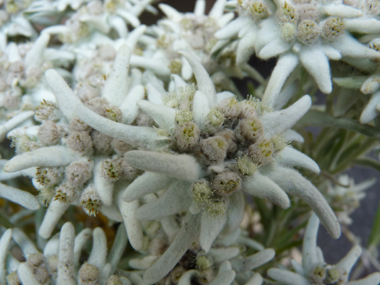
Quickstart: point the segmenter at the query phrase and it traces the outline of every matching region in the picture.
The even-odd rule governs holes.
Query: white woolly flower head
[[[225,0],[216,1],[208,14],[205,13],[206,1],[196,1],[195,9],[193,13],[182,13],[177,11],[173,8],[166,4],[160,4],[159,7],[167,17],[157,22],[157,25],[148,28],[147,32],[154,35],[154,41],[142,41],[142,55],[132,55],[131,64],[151,71],[162,78],[167,78],[172,74],[178,74],[185,80],[191,80],[193,73],[191,67],[187,61],[178,54],[178,50],[186,50],[192,53],[202,62],[209,73],[215,76],[215,82],[219,82],[218,87],[225,89],[230,89],[234,88],[232,81],[228,78],[227,73],[232,65],[234,60],[228,52],[217,57],[210,57],[214,52],[214,48],[219,49],[216,45],[217,40],[214,35],[216,31],[223,27],[233,19],[233,13],[224,13],[224,8]],[[235,75],[242,77],[242,70],[237,70]]]
[[[348,282],[349,278],[350,272],[360,256],[362,251],[361,246],[356,245],[336,264],[330,265],[325,262],[322,251],[317,245],[317,237],[319,225],[319,220],[317,216],[313,214],[308,223],[303,241],[302,258],[302,265],[293,259],[291,262],[295,272],[292,272],[285,269],[272,268],[267,271],[269,277],[284,284],[296,284],[302,282],[302,284],[315,284],[319,285],[328,284],[352,284],[375,285],[380,282],[380,273],[374,273],[360,280]]]
[[[53,71],[47,71],[46,79],[56,96],[57,103],[43,101],[36,112],[36,119],[42,121],[41,125],[22,129],[22,136],[16,134],[14,140],[18,155],[7,163],[5,170],[22,176],[22,170],[32,167],[38,167],[31,180],[39,192],[39,199],[42,205],[50,205],[40,228],[40,234],[46,238],[50,236],[57,222],[70,205],[82,205],[85,211],[90,215],[96,215],[98,211],[102,211],[113,220],[122,220],[119,210],[111,210],[113,198],[117,193],[113,193],[114,187],[118,189],[136,177],[140,172],[128,165],[123,156],[125,152],[137,146],[133,140],[125,141],[112,131],[112,137],[93,128],[75,114],[72,104],[78,104],[101,120],[105,120],[117,125],[126,126],[120,122],[128,120],[133,124],[138,113],[137,111],[132,119],[130,110],[138,107],[132,105],[128,102],[119,108],[116,102],[122,100],[131,86],[121,77],[114,76],[123,68],[123,72],[128,76],[128,70],[124,70],[129,60],[129,50],[125,45],[119,52],[113,67],[114,71],[106,80],[102,87],[97,86],[95,96],[82,97],[80,86],[76,91],[77,95],[69,88],[63,78]],[[138,84],[132,90],[134,95],[139,97],[144,96],[144,89]],[[120,96],[111,88],[116,88]],[[112,94],[117,97],[106,97]]]
[[[112,284],[125,284],[120,282],[129,282],[128,278],[112,275],[120,259],[127,242],[127,236],[119,233],[125,230],[124,226],[120,226],[114,245],[109,254],[107,254],[107,242],[105,233],[100,227],[93,230],[87,228],[83,230],[75,236],[75,231],[73,225],[69,222],[64,224],[59,234],[52,237],[40,251],[28,237],[24,232],[17,228],[9,229],[5,231],[0,240],[2,256],[0,262],[1,266],[0,277],[0,282],[11,284],[79,284],[86,285],[111,282],[117,282]],[[21,250],[26,260],[22,262],[18,260],[13,255],[10,250],[10,245],[12,240],[16,243]],[[84,251],[92,235],[93,239],[91,252],[87,258],[86,262],[81,263],[84,258]]]
[[[360,202],[366,195],[365,191],[376,183],[376,179],[371,179],[364,181],[360,183],[355,183],[354,179],[346,175],[339,175],[336,182],[331,181],[327,181],[320,187],[321,191],[324,195],[329,204],[334,210],[340,223],[348,225],[352,224],[352,220],[349,216],[360,206]]]
[[[32,111],[37,107],[40,101],[47,100],[52,100],[54,97],[42,77],[44,71],[50,68],[63,66],[61,61],[55,59],[60,56],[66,56],[66,64],[74,57],[69,53],[61,52],[57,50],[52,50],[49,56],[45,54],[50,37],[47,35],[41,35],[34,43],[16,44],[11,41],[1,53],[0,60],[0,72],[1,76],[0,83],[0,97],[1,115],[0,140],[4,139],[6,134],[17,126],[27,122],[31,124]]]
[[[103,35],[111,34],[111,30],[115,30],[120,38],[126,38],[128,34],[127,23],[135,28],[141,25],[140,20],[137,18],[146,10],[155,14],[158,12],[150,3],[154,1],[131,1],[127,0],[117,1],[112,0],[102,1],[94,0],[96,1],[74,1],[70,3],[66,1],[57,1],[53,4],[42,5],[35,8],[31,7],[28,12],[32,21],[45,23],[51,21],[45,17],[44,13],[50,13],[55,10],[55,14],[61,14],[65,15],[66,6],[70,5],[75,12],[69,15],[70,16],[62,25],[53,25],[47,28],[44,32],[53,35],[57,35],[60,41],[67,44],[78,44],[87,42],[92,35],[100,33]]]
[[[380,85],[380,59],[371,59],[373,63],[375,71],[370,74],[369,76],[363,77],[356,84],[355,77],[344,77],[334,78],[334,80],[339,86],[354,89],[359,89],[360,87],[360,92],[370,97],[360,116],[360,123],[365,124],[370,122],[375,119],[378,115],[380,111],[380,91],[379,93]],[[380,38],[376,38],[371,40],[368,44],[369,48],[378,52],[380,51]]]
[[[258,22],[270,16],[272,13],[273,4],[269,1],[263,0],[238,0],[238,6],[237,6],[239,13],[240,16],[250,17],[254,20]]]
[[[243,217],[245,200],[243,192],[266,199],[284,208],[288,207],[290,203],[286,192],[300,197],[316,211],[333,237],[337,238],[340,234],[339,225],[334,214],[321,194],[312,184],[289,166],[300,166],[318,173],[319,168],[314,161],[289,146],[287,142],[300,137],[294,132],[289,130],[295,123],[310,107],[310,96],[305,96],[285,110],[273,111],[252,97],[239,103],[230,92],[216,93],[211,79],[204,68],[192,54],[181,52],[192,66],[198,84],[196,92],[185,99],[175,108],[143,100],[138,102],[140,109],[149,115],[161,129],[158,133],[166,133],[171,143],[162,148],[150,150],[139,150],[126,152],[125,158],[129,164],[146,172],[127,187],[122,196],[126,202],[137,201],[145,195],[166,189],[165,193],[159,198],[145,204],[136,211],[135,217],[140,220],[153,220],[181,212],[187,209],[190,213],[184,231],[188,227],[200,230],[199,242],[202,249],[208,252],[216,236],[229,234],[238,227]],[[181,90],[187,85],[175,76],[177,86],[183,87],[177,90],[182,97]],[[165,100],[165,96],[173,97],[176,91],[154,99],[163,102],[174,102]]]
[[[217,32],[216,37],[221,41],[231,41],[237,36],[239,37],[236,55],[239,64],[245,63],[255,50],[259,58],[266,59],[279,56],[278,62],[269,81],[263,100],[266,105],[276,107],[278,97],[285,81],[300,62],[308,72],[315,80],[320,90],[324,93],[331,93],[332,89],[329,60],[339,60],[343,57],[360,58],[369,58],[374,59],[379,58],[380,54],[357,41],[350,33],[373,33],[377,28],[380,32],[380,26],[375,18],[362,17],[363,13],[360,9],[342,3],[315,1],[297,1],[286,0],[275,2],[272,15],[258,22],[242,15]],[[253,5],[248,1],[241,1],[244,7],[250,7]],[[372,29],[368,28],[371,21],[376,23]]]
[[[244,238],[248,233],[243,231],[239,228],[229,235],[223,238],[216,239],[212,247],[206,252],[202,249],[200,245],[196,240],[199,230],[190,216],[184,216],[180,218],[181,222],[179,223],[178,216],[173,215],[161,219],[161,222],[154,221],[146,222],[147,243],[146,241],[147,255],[140,257],[134,258],[129,261],[129,266],[136,270],[145,270],[144,281],[148,284],[153,284],[157,282],[171,282],[175,284],[179,284],[193,282],[200,284],[226,284],[230,283],[234,280],[238,284],[245,284],[250,281],[262,282],[262,277],[253,271],[273,259],[275,252],[271,249],[265,249],[263,245],[255,241]],[[150,194],[150,199],[155,195]],[[238,248],[237,244],[243,245]]]

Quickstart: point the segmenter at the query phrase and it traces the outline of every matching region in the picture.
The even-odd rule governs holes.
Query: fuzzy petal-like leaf
[[[332,89],[332,84],[330,70],[329,61],[327,57],[323,51],[319,46],[313,47],[309,47],[303,46],[300,55],[300,60],[304,66],[313,77],[317,83],[319,88],[323,93],[327,94],[331,93]]]
[[[275,251],[272,249],[266,249],[250,256],[238,258],[231,261],[232,268],[238,273],[252,270],[259,267],[273,259],[275,255]]]
[[[149,284],[152,284],[160,280],[170,272],[188,249],[192,244],[198,235],[200,226],[200,215],[193,215],[189,214],[185,219],[183,223],[182,227],[174,240],[169,247],[165,252],[152,266],[145,271],[144,276],[144,281]]]
[[[202,175],[202,170],[200,166],[196,161],[195,158],[189,155],[178,155],[163,153],[144,151],[130,151],[125,154],[125,158],[128,163],[132,166],[139,169],[147,171],[155,172],[161,174],[167,175],[171,177],[193,182],[198,180]]]
[[[210,249],[214,241],[222,230],[225,225],[226,221],[226,216],[225,214],[216,216],[216,217],[211,216],[207,211],[203,211],[201,215],[202,215],[201,220],[201,225],[199,241],[200,241],[201,248],[207,253]]]
[[[299,60],[297,55],[293,53],[287,53],[280,56],[274,69],[272,73],[265,91],[262,101],[263,104],[269,106],[269,107],[274,106],[280,92],[285,81],[293,70],[295,69],[298,64]]]
[[[122,198],[125,201],[130,202],[143,196],[147,194],[154,193],[169,187],[172,183],[176,181],[174,178],[164,175],[146,171],[146,172],[137,178],[127,187],[123,193]]]
[[[75,277],[75,272],[73,260],[74,258],[74,245],[75,233],[73,225],[69,222],[66,222],[62,228],[60,234],[60,241],[58,259],[58,271],[56,285],[74,285],[77,283]]]
[[[155,130],[151,128],[145,127],[132,126],[121,124],[105,118],[97,114],[86,107],[82,105],[77,106],[76,112],[82,121],[89,125],[103,134],[113,137],[126,142],[132,145],[137,146],[141,146],[149,148],[153,146],[154,142],[157,138],[157,134]]]
[[[126,95],[128,91],[128,82],[129,62],[131,54],[131,50],[125,45],[124,45],[119,48],[116,57],[114,61],[114,65],[110,75],[107,79],[103,87],[102,92],[102,97],[106,98],[110,103],[110,104],[118,106],[121,104]]]
[[[49,86],[53,92],[57,100],[58,106],[64,116],[70,121],[75,115],[75,107],[82,104],[78,96],[76,96],[72,90],[68,85],[64,79],[58,74],[58,72],[52,69],[45,72],[45,77],[47,82]]]
[[[259,198],[263,199],[267,199],[271,202],[283,208],[287,208],[291,205],[288,197],[286,193],[275,183],[271,180],[258,172],[256,172],[253,177],[249,177],[243,181],[243,188],[244,192]]]
[[[160,198],[156,200],[142,206],[135,212],[135,217],[140,220],[155,220],[178,213],[186,209],[191,205],[192,199],[190,190],[192,183],[184,181],[179,181],[172,184]]]
[[[269,112],[265,114],[260,118],[263,124],[265,135],[269,138],[277,134],[281,134],[295,125],[298,121],[301,118],[307,113],[311,106],[312,102],[310,95],[306,95],[297,101],[292,105],[285,109],[277,111]]]
[[[339,223],[334,213],[325,199],[318,189],[298,172],[292,169],[281,167],[273,164],[265,170],[265,173],[261,172],[267,176],[282,188],[286,192],[300,198],[311,207],[320,219],[322,223],[333,238],[339,238],[341,231]]]
[[[216,103],[216,92],[214,84],[210,76],[206,70],[196,57],[192,54],[185,51],[180,51],[179,53],[183,55],[187,60],[191,66],[193,70],[193,72],[197,81],[197,89],[205,94],[208,100],[209,106],[211,109]]]
[[[101,270],[105,264],[107,252],[107,241],[106,236],[103,230],[99,227],[98,227],[93,230],[93,241],[91,253],[89,257],[87,262],[92,265]]]
[[[278,153],[276,157],[276,161],[280,163],[281,165],[293,167],[301,167],[309,170],[315,173],[320,173],[320,169],[317,163],[309,157],[301,152],[291,147],[285,147],[283,150]]]

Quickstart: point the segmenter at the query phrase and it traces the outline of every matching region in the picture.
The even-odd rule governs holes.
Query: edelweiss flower
[[[37,33],[34,28],[30,23],[24,16],[22,12],[29,6],[32,1],[26,0],[16,0],[14,1],[1,1],[2,8],[0,11],[0,48],[4,48],[8,37],[12,37],[19,36],[30,38],[37,38]]]
[[[6,134],[17,126],[30,119],[34,114],[33,109],[44,99],[48,100],[54,97],[46,84],[42,79],[42,73],[49,68],[55,67],[58,68],[63,64],[68,64],[68,61],[73,59],[72,54],[53,49],[46,49],[50,37],[47,35],[42,35],[33,44],[21,44],[9,43],[0,57],[0,105],[2,108],[0,123],[0,141],[4,139]]]
[[[376,179],[370,179],[360,183],[355,184],[354,179],[346,175],[340,175],[337,180],[339,184],[332,185],[334,183],[328,180],[319,188],[324,195],[336,214],[340,223],[343,224],[349,225],[353,222],[349,216],[359,207],[361,201],[366,195],[365,191],[376,183]]]
[[[361,114],[359,119],[360,123],[365,124],[370,122],[377,117],[380,111],[380,91],[379,93],[380,85],[380,59],[372,59],[368,66],[369,68],[365,71],[372,73],[370,76],[360,76],[340,77],[336,77],[332,80],[339,86],[344,88],[355,89],[360,89],[361,93],[371,96]],[[369,42],[368,47],[374,50],[380,51],[380,38],[375,38]]]
[[[159,21],[157,25],[150,28],[147,33],[154,35],[155,40],[147,41],[149,38],[142,38],[142,44],[146,45],[141,56],[132,56],[131,61],[131,65],[142,67],[151,70],[160,76],[168,76],[171,74],[180,74],[184,80],[190,80],[193,74],[191,67],[187,61],[178,54],[178,50],[186,50],[194,54],[203,63],[210,74],[220,71],[223,67],[222,60],[215,59],[211,59],[211,51],[216,42],[214,35],[216,31],[227,24],[233,17],[233,13],[224,14],[223,11],[226,0],[220,0],[216,1],[209,14],[205,16],[205,1],[198,0],[193,13],[180,13],[173,8],[165,4],[158,5],[168,18]],[[167,66],[165,71],[162,65]]]
[[[87,86],[83,92],[85,96],[81,96],[79,87],[76,95],[58,73],[53,70],[46,71],[46,79],[57,99],[57,104],[45,101],[36,112],[36,118],[44,123],[39,126],[26,129],[23,137],[27,141],[20,141],[16,136],[16,146],[24,152],[10,160],[3,169],[8,172],[14,172],[33,167],[38,167],[33,182],[36,188],[40,191],[39,198],[43,204],[50,204],[39,231],[40,235],[46,238],[50,236],[57,222],[71,204],[82,205],[87,214],[94,215],[100,211],[113,220],[126,222],[129,239],[136,249],[140,249],[142,245],[142,228],[139,222],[130,214],[126,214],[138,208],[138,202],[128,203],[116,198],[117,191],[124,189],[133,178],[138,174],[137,170],[127,164],[123,156],[126,151],[138,146],[143,147],[154,143],[157,136],[156,132],[151,129],[142,130],[135,126],[129,126],[118,122],[130,124],[134,122],[138,114],[136,102],[144,97],[144,88],[136,81],[130,86],[127,81],[130,50],[125,46],[121,46],[116,57],[112,72],[105,82],[101,91]],[[106,129],[106,133],[101,133],[93,129],[78,117],[75,108],[78,104],[86,110],[98,116]],[[85,107],[77,95],[83,100],[89,108]],[[114,207],[114,195],[118,205]]]
[[[272,268],[268,270],[269,277],[285,285],[309,285],[338,284],[361,285],[377,285],[380,281],[380,273],[378,272],[372,274],[363,279],[355,281],[348,282],[350,271],[360,256],[362,251],[360,246],[356,245],[349,251],[347,255],[336,264],[332,265],[326,264],[321,250],[316,243],[319,224],[319,220],[316,215],[312,215],[308,223],[303,241],[302,260],[302,265],[293,259],[291,262],[295,272],[290,271],[283,269]]]
[[[0,282],[10,284],[38,285],[43,284],[112,284],[130,284],[128,279],[120,276],[112,275],[121,257],[127,242],[127,235],[117,235],[113,247],[107,257],[107,242],[105,234],[101,228],[97,228],[93,230],[87,229],[82,230],[76,237],[73,225],[68,222],[62,228],[59,235],[58,234],[51,238],[45,245],[42,254],[36,247],[30,239],[18,228],[9,229],[5,231],[0,240]],[[10,243],[12,239],[17,243],[26,259],[25,263],[18,261],[9,251]],[[80,264],[82,250],[86,245],[92,234],[93,236],[93,243],[91,252],[86,263]],[[120,226],[124,232],[124,227]]]
[[[288,167],[299,166],[318,173],[319,169],[315,162],[303,154],[288,146],[286,142],[295,139],[299,139],[299,135],[289,129],[307,112],[311,103],[310,97],[306,96],[287,109],[280,111],[271,111],[255,99],[251,99],[238,103],[230,92],[216,93],[211,79],[204,68],[193,55],[182,52],[191,65],[198,84],[198,91],[194,90],[178,77],[174,77],[177,85],[183,93],[170,93],[166,96],[154,97],[157,102],[167,102],[168,106],[147,101],[138,101],[138,106],[151,117],[161,129],[157,133],[168,136],[172,144],[166,147],[157,147],[157,143],[148,146],[140,144],[140,149],[149,147],[152,151],[140,150],[126,152],[124,156],[129,165],[147,171],[135,180],[127,187],[122,196],[125,201],[140,203],[136,199],[163,189],[167,189],[162,196],[140,207],[135,214],[136,218],[142,220],[155,220],[189,209],[191,213],[187,216],[180,232],[165,254],[146,273],[146,281],[155,282],[169,272],[178,261],[200,231],[199,243],[207,253],[215,239],[221,233],[225,235],[236,229],[243,218],[244,202],[243,192],[266,199],[284,208],[290,205],[289,199],[285,192],[298,196],[307,202],[321,218],[331,235],[336,239],[340,234],[339,225],[330,207],[316,188],[296,171]],[[118,127],[81,105],[77,105],[77,114],[85,122],[102,133],[109,134],[116,131]],[[143,137],[148,128],[136,127],[136,133]]]
[[[106,35],[113,29],[118,33],[119,38],[126,38],[128,34],[127,25],[125,24],[130,24],[135,28],[140,26],[140,21],[138,18],[147,7],[152,12],[156,13],[155,8],[149,5],[154,0],[127,1],[129,0],[118,1],[110,0],[108,1],[91,1],[80,7],[78,9],[70,18],[66,20],[64,25],[55,25],[44,29],[43,33],[58,34],[60,39],[63,43],[67,43],[71,44],[86,41],[96,32]]]
[[[239,16],[215,33],[215,37],[219,40],[213,50],[214,52],[228,45],[232,41],[232,45],[236,45],[236,65],[241,65],[246,63],[251,55],[254,53],[254,44],[256,40],[259,24],[260,26],[261,21],[273,15],[276,6],[271,1],[265,0],[253,1],[255,0],[239,0],[237,1],[231,1],[227,2],[227,8],[232,9],[238,12]]]
[[[128,266],[136,270],[145,270],[157,263],[158,266],[162,266],[162,262],[157,261],[163,253],[173,268],[166,274],[162,274],[161,270],[166,270],[166,268],[157,268],[157,274],[163,277],[159,279],[155,279],[144,277],[145,282],[149,283],[158,282],[164,284],[171,281],[171,284],[189,284],[193,282],[204,285],[208,284],[221,285],[228,285],[233,281],[237,284],[245,284],[251,280],[257,282],[256,284],[260,285],[262,281],[260,274],[254,273],[252,270],[259,267],[272,259],[275,253],[272,249],[264,249],[264,246],[246,237],[246,233],[239,228],[226,237],[217,239],[211,248],[207,253],[202,250],[198,242],[193,242],[188,250],[183,249],[179,246],[174,248],[181,252],[179,253],[170,249],[165,253],[166,248],[173,242],[176,243],[185,239],[186,244],[189,239],[195,239],[196,232],[187,232],[184,236],[184,229],[179,226],[178,219],[184,221],[183,217],[172,215],[153,221],[147,221],[145,229],[149,241],[145,242],[148,254],[142,257],[131,259]],[[179,261],[173,261],[172,256],[181,254]],[[248,251],[260,251],[254,254],[247,255]],[[243,248],[239,245],[244,245]]]
[[[343,4],[318,1],[290,1],[280,0],[276,2],[277,8],[274,15],[261,21],[257,35],[249,37],[258,57],[264,59],[279,56],[277,64],[273,71],[263,98],[263,103],[274,106],[284,82],[300,61],[307,71],[312,75],[322,92],[329,94],[332,90],[332,86],[329,63],[329,59],[339,60],[343,57],[366,58],[379,58],[380,54],[360,43],[349,33],[350,30],[345,28],[346,18],[358,17],[363,14],[360,10]],[[250,1],[249,7],[262,7],[259,11],[270,11],[270,5],[266,6],[264,1]],[[255,32],[257,24],[252,27]],[[220,38],[221,31],[216,35]],[[248,42],[247,36],[243,39]]]
[[[379,93],[380,85],[380,60],[376,59],[372,60],[375,64],[377,68],[375,72],[367,78],[365,80],[360,87],[360,90],[363,94],[370,95],[371,93],[371,97],[368,102],[366,106],[363,110],[360,117],[360,122],[363,124],[368,123],[377,117],[380,111],[380,91]],[[369,42],[369,47],[377,51],[380,51],[380,38],[376,38]],[[344,81],[346,78],[337,78],[333,80],[338,82],[336,83],[343,83],[343,87],[346,87],[350,88],[352,86],[345,86]],[[350,84],[353,81],[348,78]],[[359,77],[358,81],[363,77]]]
[[[186,50],[194,54],[203,64],[212,77],[217,89],[224,90],[231,90],[237,93],[239,92],[235,85],[229,76],[243,77],[245,75],[244,71],[248,72],[253,69],[247,65],[243,68],[235,67],[233,58],[230,51],[221,52],[217,57],[211,58],[212,50],[215,46],[216,41],[214,34],[218,29],[226,25],[233,17],[233,13],[228,13],[224,14],[223,10],[226,0],[220,0],[216,1],[209,14],[205,16],[205,1],[201,0],[196,2],[196,6],[193,13],[181,13],[166,4],[158,5],[168,18],[158,21],[157,25],[147,28],[146,35],[141,36],[139,40],[139,47],[131,57],[131,66],[141,68],[152,71],[156,75],[165,80],[169,79],[170,74],[180,74],[183,79],[190,80],[193,74],[191,67],[188,62],[177,53],[178,50]],[[265,81],[260,77],[261,82]]]

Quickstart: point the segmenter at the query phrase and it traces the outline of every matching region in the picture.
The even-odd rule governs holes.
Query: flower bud
[[[57,200],[63,203],[66,203],[71,204],[76,198],[79,191],[77,188],[68,183],[64,183],[57,187],[56,189],[56,193],[54,199],[55,200]]]
[[[252,160],[259,165],[264,165],[272,161],[273,159],[272,154],[273,156],[274,151],[274,147],[272,142],[271,141],[264,138],[262,138],[250,146],[248,150],[248,153]]]
[[[50,101],[43,100],[40,105],[36,107],[36,113],[35,117],[37,121],[41,121],[48,120],[56,122],[57,121],[61,118],[61,113],[58,108],[56,104]]]
[[[268,17],[269,16],[269,12],[267,6],[262,3],[258,1],[255,1],[249,6],[251,13],[252,18],[255,20],[262,20]]]
[[[223,129],[215,134],[215,136],[219,136],[224,138],[227,142],[228,143],[227,154],[228,156],[233,154],[236,151],[237,147],[237,139],[235,134],[233,130],[229,129]]]
[[[277,13],[277,17],[280,22],[283,22],[296,23],[298,19],[298,14],[296,9],[292,4],[287,1],[284,1],[284,4],[280,7],[278,9]]]
[[[220,173],[215,176],[212,182],[211,188],[219,195],[225,197],[227,197],[236,192],[242,189],[242,180],[240,176],[236,173],[231,171],[226,171],[221,173]]]
[[[233,98],[229,98],[224,100],[217,105],[217,110],[221,112],[225,118],[229,120],[233,120],[237,118],[241,113],[240,103],[239,105],[238,102],[234,96]]]
[[[106,180],[115,182],[121,179],[122,180],[131,180],[135,178],[138,174],[138,170],[132,167],[125,161],[123,157],[119,157],[114,159],[109,159],[102,161],[101,166],[101,176]]]
[[[238,140],[243,143],[254,143],[260,137],[263,135],[263,127],[261,122],[257,116],[252,116],[252,117],[245,119],[240,120],[235,130],[235,133]]]
[[[106,111],[109,106],[109,102],[107,99],[99,97],[97,97],[90,100],[86,103],[86,106],[94,112],[103,117],[106,117]]]
[[[86,131],[91,131],[92,128],[87,124],[82,121],[78,116],[75,116],[70,122],[69,126],[69,130],[72,132],[78,131],[79,132]]]
[[[181,123],[181,124],[176,126],[174,132],[174,136],[176,143],[177,147],[182,151],[188,151],[192,150],[195,146],[197,146],[199,141],[200,135],[200,131],[198,127],[194,122],[190,121],[190,122]]]
[[[44,259],[44,255],[40,253],[36,253],[29,256],[26,263],[32,270],[33,273],[36,280],[42,284],[46,284],[50,279],[50,276],[45,263]]]
[[[221,112],[214,108],[207,114],[207,123],[208,133],[214,133],[218,131],[222,126],[223,123],[225,119],[224,115]]]
[[[59,129],[55,123],[51,121],[46,121],[39,127],[37,135],[41,143],[42,143],[49,146],[54,145],[59,143],[60,139],[61,133]]]
[[[115,139],[116,138],[112,139],[111,144],[112,148],[119,154],[123,154],[128,151],[132,150],[133,147],[127,143],[121,140]]]
[[[66,141],[67,146],[72,150],[83,154],[89,154],[93,152],[93,145],[91,137],[88,133],[89,132],[81,132],[75,131],[77,132],[72,132],[68,137]]]
[[[79,277],[79,284],[82,285],[94,285],[98,284],[98,282],[100,275],[99,269],[95,267],[95,266],[88,263],[84,263],[81,267],[78,273]]]
[[[245,176],[251,176],[256,172],[258,168],[257,163],[254,163],[251,158],[247,157],[249,156],[244,155],[244,156],[238,158],[237,162],[237,166],[240,173]]]
[[[61,168],[56,168],[51,167],[47,168],[37,168],[36,171],[36,180],[38,183],[46,188],[50,188],[60,183],[63,177],[63,169]]]
[[[180,110],[176,112],[175,119],[175,121],[180,125],[189,122],[193,120],[193,113],[188,109],[183,109],[185,110]]]
[[[206,139],[201,140],[200,144],[201,152],[203,157],[206,161],[206,163],[212,164],[216,164],[221,162],[225,158],[227,153],[228,145],[227,141],[222,137],[218,136],[213,136],[215,137],[210,137]]]
[[[311,20],[315,22],[318,22],[319,20],[319,11],[317,6],[313,4],[299,4],[301,5],[297,5],[297,10],[298,16],[300,21],[307,20]]]
[[[108,154],[112,153],[113,150],[111,144],[112,141],[112,137],[105,135],[95,130],[93,130],[90,134],[92,139],[93,147],[96,155],[97,154]]]
[[[332,17],[328,17],[322,24],[322,32],[321,36],[325,39],[329,41],[333,41],[334,40],[344,33],[345,29],[345,27],[344,22],[342,18]]]
[[[297,34],[297,28],[296,24],[292,23],[285,22],[280,24],[281,38],[283,40],[286,42],[290,42],[294,40]]]
[[[87,102],[91,100],[100,96],[100,91],[99,89],[94,87],[90,84],[89,83],[85,83],[81,85],[74,91],[76,91],[76,95],[79,97],[82,102]]]
[[[312,20],[303,20],[298,24],[297,31],[297,37],[298,41],[299,41],[305,45],[311,45],[315,43],[319,39],[320,31],[318,23]]]
[[[95,189],[91,186],[88,186],[83,192],[80,198],[80,202],[83,208],[88,215],[92,216],[96,216],[100,209],[102,205],[102,203],[98,194]]]
[[[83,160],[85,161],[74,162],[67,166],[65,170],[65,176],[68,182],[74,186],[79,187],[83,186],[87,181],[91,179],[94,166],[94,165],[93,161],[89,160]]]
[[[40,189],[37,199],[38,198],[39,203],[43,206],[48,207],[51,201],[54,197],[55,196],[54,189],[50,188]]]

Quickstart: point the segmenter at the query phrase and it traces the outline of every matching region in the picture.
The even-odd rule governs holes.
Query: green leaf
[[[292,229],[287,231],[280,236],[276,241],[275,243],[275,247],[281,248],[282,247],[290,241],[292,241],[292,240],[300,230],[306,227],[308,221],[305,221],[296,227]]]
[[[254,202],[259,213],[261,218],[261,221],[266,228],[269,226],[272,219],[272,213],[271,211],[266,204],[266,201],[263,200],[258,198],[254,198]]]
[[[348,168],[357,159],[358,159],[367,152],[378,144],[378,140],[372,139],[366,138],[366,139],[359,142],[354,143],[345,150],[345,151],[341,153],[339,158],[336,163],[336,168],[333,170],[331,170],[331,174],[336,174]]]
[[[379,204],[374,220],[371,232],[368,240],[367,247],[368,248],[376,248],[380,241],[380,204]]]
[[[16,226],[10,222],[6,217],[1,214],[0,215],[0,225],[3,226],[3,227],[8,229],[9,228],[13,228]]]
[[[374,169],[380,172],[380,162],[376,160],[369,158],[359,158],[354,161],[354,163],[360,165],[360,166],[369,167]]]
[[[320,111],[314,110],[310,110],[297,124],[297,126],[330,126],[338,128],[346,129],[354,131],[362,134],[366,136],[376,138],[380,138],[380,130],[370,125],[366,124],[362,125],[355,120],[346,118],[336,118],[330,115]]]
[[[337,101],[336,102],[334,106],[334,115],[337,116],[341,116],[345,114],[356,102],[360,97],[360,95],[359,91],[353,90],[341,89],[338,95]]]
[[[369,76],[355,76],[353,77],[339,77],[333,78],[334,84],[335,82],[338,86],[351,89],[360,89],[362,85],[368,77]]]

